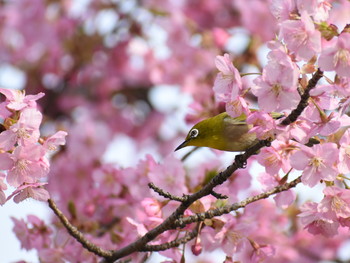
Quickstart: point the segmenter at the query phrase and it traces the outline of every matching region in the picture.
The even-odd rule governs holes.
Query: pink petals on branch
[[[63,131],[58,131],[53,135],[47,138],[46,139],[44,142],[43,147],[47,149],[48,150],[54,151],[55,150],[61,145],[65,145],[66,141],[67,132]]]
[[[255,86],[252,87],[253,94],[258,97],[258,103],[260,108],[268,112],[275,111],[289,110],[295,107],[299,101],[300,97],[297,91],[297,86],[299,74],[299,71],[296,65],[285,52],[282,46],[274,42],[270,42],[270,47],[273,49],[268,53],[269,62],[264,68],[261,76],[260,76],[254,80]]]
[[[214,87],[213,89],[216,95],[216,99],[219,101],[228,102],[232,98],[236,97],[242,89],[242,81],[240,75],[238,71],[233,65],[229,55],[225,54],[224,56],[217,56],[215,60],[215,64],[218,70],[220,71],[217,76],[215,80]]]
[[[36,106],[36,101],[44,96],[44,93],[40,93],[36,95],[28,95],[26,96],[24,91],[10,89],[0,88],[0,93],[1,93],[6,96],[6,100],[5,104],[8,109],[13,110],[19,111],[27,107],[30,107],[35,108]]]
[[[14,200],[17,204],[27,198],[32,198],[39,201],[47,201],[50,197],[50,196],[47,190],[45,190],[42,186],[46,185],[48,183],[33,183],[31,184],[24,184],[17,188],[11,195],[7,197],[7,200],[10,200],[14,195]]]
[[[11,157],[13,161],[13,167],[9,171],[7,177],[7,182],[11,185],[17,187],[26,182],[30,183],[34,183],[36,180],[46,176],[49,172],[49,168],[48,161],[44,159],[45,152],[44,148],[40,145],[33,144],[25,147],[21,146],[16,147]]]
[[[7,130],[1,133],[0,134],[0,147],[5,150],[11,150],[14,146],[16,142],[20,145],[25,145],[32,144],[38,142],[40,135],[39,127],[41,123],[42,119],[42,115],[37,109],[31,108],[26,108],[21,112],[19,120]]]
[[[315,234],[321,234],[327,237],[331,237],[338,234],[338,229],[340,225],[345,226],[349,226],[348,219],[350,216],[350,189],[342,189],[338,187],[334,186],[330,186],[325,188],[323,192],[324,196],[323,200],[319,203],[311,202],[305,203],[301,208],[302,213],[298,215],[301,219],[301,222],[310,233]]]
[[[335,71],[339,76],[344,77],[350,77],[350,33],[341,33],[337,39],[332,39],[333,45],[329,45],[329,47],[324,49],[321,54],[319,58],[319,64],[321,69],[327,71]]]
[[[48,193],[42,186],[46,184],[39,181],[47,176],[50,169],[49,161],[46,156],[47,151],[55,149],[57,146],[65,144],[66,132],[60,131],[45,140],[40,138],[40,132],[39,128],[42,121],[42,115],[37,108],[36,100],[45,95],[42,93],[35,95],[26,95],[21,91],[0,88],[0,93],[4,94],[6,99],[2,104],[8,109],[8,113],[5,117],[4,124],[6,130],[0,133],[0,169],[4,171],[1,181],[0,203],[3,204],[14,196],[14,201],[19,202],[29,197],[42,201],[46,201],[49,197]],[[7,183],[12,186],[17,188],[11,195],[4,200],[5,197],[2,191],[6,189],[4,182],[4,178],[6,178]]]
[[[46,226],[44,222],[37,217],[33,215],[28,215],[27,219],[28,223],[26,223],[23,219],[19,220],[13,217],[12,218],[14,225],[13,229],[17,237],[21,242],[21,247],[27,250],[33,249],[34,248],[38,249],[42,249],[49,246],[51,241],[50,235],[52,234],[52,230]]]
[[[255,127],[249,130],[249,133],[255,133],[257,137],[261,140],[262,140],[275,137],[274,136],[274,131],[276,127],[276,125],[274,119],[268,114],[264,112],[257,111],[248,116],[247,121],[246,119],[247,124],[251,124]]]
[[[306,61],[310,59],[315,55],[321,51],[321,33],[317,30],[316,30],[312,20],[305,12],[302,12],[300,20],[287,20],[282,22],[280,32],[280,37],[283,38],[289,50],[295,53],[298,58]]]
[[[337,234],[338,232],[339,223],[338,222],[334,222],[331,220],[324,217],[323,214],[318,211],[317,207],[317,203],[313,202],[308,202],[301,206],[301,213],[299,214],[300,220],[301,222],[310,233],[315,235],[317,234],[321,234],[327,237],[331,237]]]
[[[240,74],[233,64],[228,54],[224,54],[224,56],[217,56],[215,60],[215,64],[218,70],[220,71],[217,75],[213,88],[215,95],[217,101],[226,103],[226,112],[233,117],[239,116],[243,113],[248,113],[249,111],[248,106],[245,100],[241,96],[243,92],[242,82]]]
[[[337,172],[336,165],[338,161],[339,155],[339,151],[336,144],[332,143],[325,143],[321,144],[315,145],[311,148],[303,145],[300,146],[300,150],[296,152],[290,157],[291,165],[294,168],[298,170],[302,170],[302,182],[306,185],[312,187],[316,185],[320,180],[333,181],[338,174]]]

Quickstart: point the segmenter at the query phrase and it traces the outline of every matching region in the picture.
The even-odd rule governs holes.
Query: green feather
[[[185,140],[176,150],[180,149],[187,146],[209,147],[212,148],[225,151],[243,151],[254,145],[258,141],[254,133],[248,133],[252,126],[246,124],[246,115],[244,114],[240,115],[239,117],[233,118],[224,112],[213,117],[203,120],[192,127]],[[271,116],[276,119],[282,117],[283,115],[279,113],[271,113]]]

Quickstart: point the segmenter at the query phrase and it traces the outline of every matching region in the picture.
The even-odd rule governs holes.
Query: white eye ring
[[[198,129],[192,129],[190,132],[190,138],[194,138],[198,136],[199,132]]]

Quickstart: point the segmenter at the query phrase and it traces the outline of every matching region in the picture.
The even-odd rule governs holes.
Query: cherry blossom
[[[255,112],[248,116],[247,121],[248,124],[252,124],[254,127],[248,131],[251,133],[256,133],[257,137],[260,139],[267,139],[271,137],[273,137],[273,132],[276,126],[274,121],[272,117],[268,114],[264,112]]]
[[[43,145],[44,147],[45,148],[52,151],[53,150],[57,150],[58,146],[60,145],[64,145],[66,142],[65,137],[67,136],[67,132],[63,131],[59,131],[45,139],[45,141]]]
[[[333,187],[326,187],[323,192],[325,196],[318,206],[318,211],[324,213],[324,217],[327,218],[331,219],[335,221],[339,218],[346,218],[350,217],[350,209],[349,205],[350,197],[350,191],[347,189],[342,189],[335,186],[331,186]]]
[[[291,168],[289,161],[289,158],[296,148],[296,144],[292,141],[288,142],[285,142],[278,140],[272,142],[271,147],[266,148],[262,149],[261,154],[259,154],[257,159],[260,164],[264,166],[267,173],[271,175],[277,175],[281,168],[284,173],[287,173]]]
[[[5,150],[10,150],[16,142],[20,145],[33,144],[37,142],[40,136],[39,126],[40,126],[42,119],[42,114],[38,110],[31,108],[22,111],[20,115],[18,122],[11,126],[10,129],[0,134],[0,142],[4,147]],[[5,141],[11,142],[10,144]]]
[[[8,175],[7,180],[9,184],[16,187],[20,185],[25,182],[34,183],[36,179],[46,176],[50,169],[44,159],[45,152],[42,146],[33,144],[34,145],[22,146],[18,146],[14,151],[11,157],[13,161],[13,167],[9,171]]]
[[[301,143],[307,143],[311,136],[310,134],[312,123],[310,120],[302,116],[297,120],[297,121],[286,127],[286,126],[277,125],[276,129],[278,134],[278,138],[282,141],[288,140],[291,139],[295,140]]]
[[[44,93],[40,93],[36,95],[25,95],[25,92],[20,90],[14,90],[10,89],[0,88],[0,93],[1,93],[6,96],[6,100],[5,104],[8,109],[13,110],[21,110],[25,108],[26,107],[30,107],[35,108],[36,106],[36,101],[44,96]]]
[[[331,181],[335,180],[336,176],[338,175],[335,166],[338,161],[339,155],[338,150],[336,144],[332,143],[326,143],[319,145],[315,145],[310,148],[303,145],[300,146],[300,150],[295,152],[290,158],[291,164],[292,167],[299,170],[303,170],[302,177],[303,183],[311,187],[315,186],[320,180],[326,180]]]
[[[271,6],[270,8],[271,12],[276,18],[277,19],[281,21],[287,20],[289,19],[291,14],[295,11],[296,7],[295,5],[295,1],[291,0],[272,0]]]
[[[229,54],[225,54],[224,56],[217,56],[215,62],[216,67],[220,71],[215,79],[214,88],[213,88],[217,95],[217,99],[220,101],[227,101],[231,97],[237,96],[239,92],[242,88],[242,84],[239,72],[233,65],[231,60]]]
[[[248,116],[250,114],[250,110],[246,101],[242,96],[237,96],[237,97],[226,103],[226,111],[230,116],[235,117],[242,116],[240,115],[244,114]]]
[[[350,64],[349,60],[350,56],[350,47],[349,43],[350,39],[350,33],[341,33],[337,39],[331,40],[335,43],[329,46],[323,50],[319,58],[319,64],[322,70],[331,71],[335,70],[338,75],[344,77],[350,77],[349,68],[350,68]]]
[[[321,0],[317,0],[307,1],[297,0],[296,2],[299,12],[303,12],[304,11],[308,13],[308,15],[312,16],[315,21],[323,21],[327,20],[329,16],[329,12],[332,7],[332,5],[328,2],[330,1]]]
[[[49,194],[42,186],[48,184],[46,183],[34,183],[28,184],[28,183],[20,186],[10,195],[7,197],[6,201],[10,200],[13,196],[14,202],[18,203],[26,199],[27,198],[32,198],[39,201],[46,201],[50,198]]]
[[[34,248],[41,249],[48,246],[50,242],[50,235],[52,234],[52,230],[46,226],[44,222],[37,217],[32,215],[27,216],[28,224],[23,219],[19,220],[13,217],[12,218],[14,225],[14,231],[16,235],[22,242],[22,248],[29,250]]]
[[[288,48],[289,49],[296,54],[297,57],[304,60],[308,60],[321,51],[321,33],[315,29],[313,22],[306,12],[302,12],[300,21],[292,20],[286,20],[281,24],[280,37],[284,39]]]
[[[315,234],[321,234],[327,237],[331,237],[337,234],[338,232],[339,223],[332,220],[328,219],[324,216],[322,212],[319,212],[317,208],[318,204],[314,202],[308,202],[301,206],[301,212],[299,215],[301,219],[301,222],[310,233]]]
[[[269,54],[269,63],[265,66],[261,77],[256,78],[254,81],[254,85],[252,91],[258,98],[259,107],[268,112],[275,111],[279,111],[295,107],[300,97],[296,89],[299,73],[299,72],[296,66],[291,60],[289,56],[283,51],[282,47],[277,45],[277,48],[272,50]]]

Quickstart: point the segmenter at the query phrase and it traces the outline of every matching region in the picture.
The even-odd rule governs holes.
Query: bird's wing
[[[242,125],[240,124],[245,125],[246,123],[246,116],[245,114],[241,114],[240,116],[234,118],[227,114],[228,115],[223,118],[224,122],[228,125]]]

